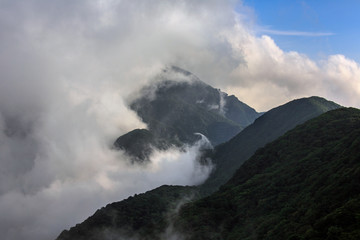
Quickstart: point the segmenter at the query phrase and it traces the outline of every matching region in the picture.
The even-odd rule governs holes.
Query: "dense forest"
[[[110,204],[100,209],[82,223],[62,232],[56,240],[151,239],[184,239],[188,240],[209,239],[319,239],[360,239],[360,153],[358,149],[360,145],[360,110],[352,108],[344,108],[335,103],[319,97],[297,99],[263,113],[259,113],[236,98],[221,92],[202,82],[192,74],[174,66],[171,70],[191,78],[191,82],[165,80],[157,82],[155,89],[149,86],[142,89],[142,96],[133,100],[130,106],[147,125],[149,129],[136,129],[118,138],[113,147],[126,151],[135,165],[150,161],[153,149],[164,150],[171,147],[179,147],[197,142],[197,132],[209,137],[210,142],[217,146],[212,149],[202,149],[197,157],[196,162],[211,158],[214,168],[207,180],[199,186],[171,186],[165,185],[150,191]]]
[[[324,114],[297,127],[275,141],[258,150],[235,174],[228,183],[221,187],[219,191],[208,197],[187,205],[182,209],[178,220],[178,224],[184,232],[189,233],[187,239],[317,239],[360,239],[360,111],[356,109],[349,109],[341,108]]]
[[[342,108],[337,110],[330,111],[295,128],[276,140],[257,150],[255,154],[238,169],[233,177],[216,192],[206,198],[201,198],[196,187],[166,186],[127,199],[117,203],[113,203],[98,211],[86,221],[61,234],[57,240],[76,239],[102,239],[106,235],[107,239],[121,239],[134,236],[139,239],[168,239],[170,233],[185,239],[327,239],[360,239],[360,154],[358,150],[360,142],[360,110],[349,108]]]

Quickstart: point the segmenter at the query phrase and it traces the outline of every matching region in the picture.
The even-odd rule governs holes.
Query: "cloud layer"
[[[175,65],[191,71],[209,84],[236,95],[245,102],[259,110],[266,110],[297,97],[320,95],[345,105],[360,106],[360,65],[342,55],[334,55],[317,62],[298,52],[283,52],[269,36],[256,36],[252,29],[253,19],[247,15],[246,7],[238,6],[239,12],[234,12],[237,2],[216,0],[204,1],[150,1],[138,0],[124,1],[104,0],[92,1],[2,0],[0,6],[0,210],[0,232],[3,239],[52,239],[62,230],[82,221],[96,209],[106,204],[163,184],[197,184],[204,180],[210,169],[197,166],[194,161],[199,146],[189,147],[185,153],[174,150],[154,154],[154,164],[145,168],[128,166],[122,153],[113,151],[109,148],[116,137],[132,129],[145,126],[127,107],[124,99],[158,73],[165,65]]]
[[[229,42],[232,47],[233,53],[244,61],[232,70],[224,88],[229,92],[233,93],[252,106],[260,110],[267,110],[275,106],[295,98],[315,95],[324,97],[337,102],[345,106],[351,106],[360,107],[360,65],[356,62],[340,54],[330,56],[320,61],[314,61],[307,56],[295,51],[285,52],[277,46],[273,39],[265,35],[258,37],[246,28],[242,22],[238,21],[232,30],[224,32],[224,38]]]

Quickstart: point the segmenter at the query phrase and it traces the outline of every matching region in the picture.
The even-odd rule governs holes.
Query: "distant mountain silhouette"
[[[172,67],[165,70],[163,74],[160,74],[156,81],[142,89],[139,97],[130,103],[130,108],[135,111],[138,115],[148,126],[148,133],[139,134],[139,129],[135,132],[131,133],[131,139],[126,136],[122,136],[117,139],[115,143],[116,147],[124,150],[136,160],[147,160],[152,148],[165,148],[171,145],[180,146],[183,144],[191,144],[200,138],[193,133],[200,133],[207,137],[214,146],[230,139],[251,123],[261,115],[252,108],[238,100],[234,95],[229,96],[225,93],[208,85],[201,81],[194,75],[186,71],[176,67]],[[150,146],[146,147],[146,140]],[[144,149],[137,148],[141,145]],[[133,142],[137,147],[132,146]]]

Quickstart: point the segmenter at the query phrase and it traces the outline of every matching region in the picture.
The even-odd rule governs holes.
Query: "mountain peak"
[[[163,82],[168,82],[166,83],[173,82],[173,83],[180,82],[186,82],[190,84],[197,84],[209,86],[209,85],[204,82],[194,74],[186,70],[176,66],[171,65],[173,66],[167,66],[162,70],[160,74],[157,75],[154,80],[155,80],[156,84],[160,84]]]
[[[204,194],[208,194],[215,190],[223,184],[234,174],[235,170],[241,166],[257,149],[274,140],[282,135],[289,130],[308,120],[318,116],[323,113],[335,109],[340,108],[341,106],[331,101],[329,101],[323,98],[314,96],[314,97],[296,99],[278,107],[272,109],[265,113],[254,121],[255,122],[247,127],[232,139],[216,148],[212,158],[217,167],[206,182],[201,187]]]
[[[166,68],[154,83],[149,84],[143,88],[141,96],[131,102],[130,106],[148,126],[150,131],[155,135],[159,135],[165,139],[174,138],[178,138],[181,142],[190,143],[194,141],[194,133],[198,132],[206,136],[214,146],[228,140],[239,132],[246,126],[252,123],[260,114],[246,104],[241,102],[234,96],[229,97],[227,94],[203,82],[193,74],[176,66],[172,66]]]
[[[198,137],[193,133],[200,133],[210,140],[211,144],[215,146],[228,140],[234,136],[261,115],[252,108],[238,100],[235,96],[231,96],[203,82],[197,77],[191,73],[185,70],[175,66],[171,66],[164,69],[152,83],[146,86],[140,91],[142,95],[130,102],[130,106],[148,127],[146,136],[153,136],[142,139],[138,130],[127,136],[119,137],[115,143],[116,147],[123,149],[128,153],[133,155],[137,158],[143,156],[148,156],[151,152],[151,148],[145,146],[146,151],[144,153],[136,153],[136,149],[131,144],[140,145],[149,144],[155,147],[154,143],[163,142],[167,142],[177,146],[184,144],[191,144],[197,141]]]
[[[171,71],[181,73],[187,76],[195,76],[194,74],[188,71],[176,66],[173,65],[164,69],[165,73],[167,71]]]
[[[358,147],[360,140],[360,110],[351,108],[340,108],[323,114],[298,126],[281,137],[258,150],[219,191],[206,198],[184,206],[181,210],[179,220],[180,225],[179,230],[188,235],[187,239],[339,239],[359,239],[360,233],[360,221],[358,217],[360,210],[359,182],[360,154]]]

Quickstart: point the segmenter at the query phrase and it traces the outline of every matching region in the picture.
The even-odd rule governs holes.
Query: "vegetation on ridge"
[[[114,144],[115,148],[121,149],[125,151],[129,156],[132,160],[134,162],[140,163],[149,160],[149,156],[150,156],[154,148],[161,150],[165,150],[173,144],[178,146],[178,143],[174,142],[170,142],[164,139],[154,136],[149,130],[145,129],[136,129],[121,136],[116,140]]]
[[[180,230],[188,234],[186,239],[294,239],[360,239],[360,110],[342,108],[324,114],[297,127],[275,141],[258,150],[236,173],[232,179],[217,192],[210,196],[189,204],[182,208],[177,222]]]
[[[265,113],[252,124],[239,133],[239,134],[227,142],[216,147],[214,152],[206,157],[211,157],[216,166],[215,171],[211,174],[207,180],[200,188],[203,195],[209,194],[215,191],[229,180],[240,166],[255,153],[257,149],[274,140],[281,136],[298,125],[323,113],[341,107],[341,106],[335,103],[319,97],[309,97],[295,100],[273,109]]]
[[[358,148],[360,141],[360,110],[340,108],[326,113],[295,128],[276,140],[257,150],[255,154],[238,169],[230,180],[216,192],[209,196],[187,204],[182,207],[179,215],[169,215],[169,211],[185,196],[194,195],[199,198],[196,187],[184,187],[164,186],[149,192],[107,206],[99,210],[86,221],[61,234],[57,240],[104,239],[104,233],[108,239],[130,238],[143,239],[167,239],[167,230],[171,228],[184,239],[315,239],[360,239],[360,152]],[[261,122],[259,129],[269,123],[275,124],[274,119],[280,114],[279,120],[286,117],[286,109],[292,109],[293,118],[306,115],[293,115],[302,109],[308,114],[305,108],[326,110],[337,105],[322,98],[313,97],[306,99],[300,99],[276,109],[275,116],[257,120]],[[220,146],[226,147],[228,156],[236,156],[236,141],[232,140]]]
[[[90,217],[82,223],[77,225],[69,230],[64,230],[56,240],[82,240],[125,239],[136,237],[146,240],[154,240],[159,239],[169,225],[169,219],[173,211],[174,213],[178,205],[185,202],[198,197],[195,187],[175,186],[167,186],[165,185],[142,194],[136,195],[119,202],[112,203],[96,211],[94,215]]]

